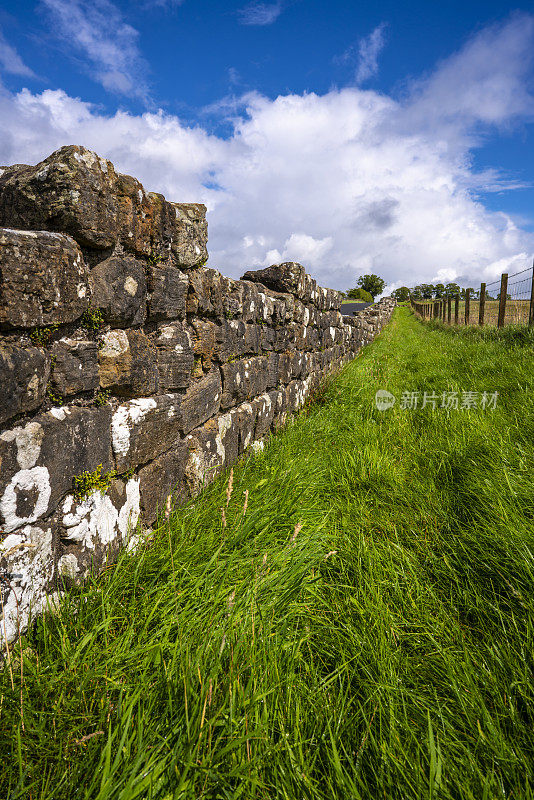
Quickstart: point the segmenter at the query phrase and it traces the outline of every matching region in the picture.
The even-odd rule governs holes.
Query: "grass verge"
[[[260,455],[234,469],[230,493],[227,474],[209,487],[195,504],[174,511],[136,555],[123,554],[115,568],[68,595],[58,616],[41,619],[23,642],[21,683],[20,655],[15,648],[14,688],[6,665],[0,677],[0,796],[36,800],[111,800],[199,798],[447,798],[533,798],[534,645],[534,354],[530,343],[452,334],[423,324],[402,307],[383,333],[329,388],[322,403],[308,409]],[[379,413],[372,400],[379,387],[400,396],[403,392],[498,391],[496,409],[392,409]]]

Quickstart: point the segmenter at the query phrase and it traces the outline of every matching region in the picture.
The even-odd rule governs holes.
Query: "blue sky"
[[[534,18],[531,4],[494,2],[378,2],[370,4],[315,0],[258,3],[155,0],[132,2],[56,0],[4,2],[0,11],[0,163],[35,163],[63,144],[81,143],[112,159],[119,169],[137,175],[149,190],[163,191],[171,200],[203,200],[209,207],[211,265],[230,275],[281,259],[300,260],[323,284],[346,289],[364,272],[379,271],[392,286],[447,279],[471,284],[528,262],[534,249],[533,123],[533,87]]]

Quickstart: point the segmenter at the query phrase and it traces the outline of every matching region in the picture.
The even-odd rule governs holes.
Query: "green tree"
[[[393,291],[393,296],[397,302],[407,302],[410,298],[410,289],[405,286],[399,288]]]
[[[444,296],[448,298],[449,297],[454,297],[461,292],[460,287],[457,283],[449,282],[445,287]]]
[[[422,295],[423,299],[432,299],[434,295],[434,286],[431,284],[421,284],[419,288],[420,288]]]
[[[373,302],[373,296],[367,291],[366,291],[360,287],[356,287],[351,289],[346,292],[346,297],[355,300],[363,301],[368,302]]]
[[[418,285],[412,289],[411,292],[411,298],[414,300],[419,300],[423,299],[422,286]]]
[[[358,286],[365,290],[367,292],[372,295],[373,299],[378,295],[382,293],[386,284],[384,280],[375,274],[367,274],[359,277],[357,282]]]
[[[435,298],[439,299],[443,298],[445,292],[445,288],[444,284],[440,283],[439,283],[434,286],[434,290]]]

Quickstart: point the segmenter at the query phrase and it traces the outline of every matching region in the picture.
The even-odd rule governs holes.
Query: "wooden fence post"
[[[507,291],[508,275],[509,274],[505,273],[501,275],[501,283],[499,303],[498,321],[497,325],[499,328],[504,326],[506,307]]]
[[[531,294],[530,303],[529,320],[529,326],[534,326],[534,262],[533,264],[533,271],[532,275]]]
[[[480,289],[479,310],[479,325],[482,326],[484,325],[485,308],[486,283],[481,283]]]
[[[447,299],[447,321],[450,326],[451,323],[451,314],[452,298],[449,296]]]
[[[438,313],[439,309],[438,306],[438,302],[434,301],[433,306],[433,315],[434,319],[437,319],[438,317]]]
[[[455,313],[454,324],[457,325],[459,324],[459,302],[460,298],[459,294],[456,294],[455,299]]]
[[[446,316],[446,307],[445,300],[443,299],[441,300],[442,314],[442,321],[445,322]]]
[[[467,287],[465,294],[465,309],[464,322],[467,327],[470,321],[470,297],[471,289]]]

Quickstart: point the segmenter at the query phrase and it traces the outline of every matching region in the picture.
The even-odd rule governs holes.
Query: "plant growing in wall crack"
[[[99,464],[93,472],[85,471],[79,475],[73,477],[73,493],[76,499],[83,499],[96,490],[105,492],[112,482],[117,476],[116,470],[112,470],[108,472],[103,472],[103,465]]]

